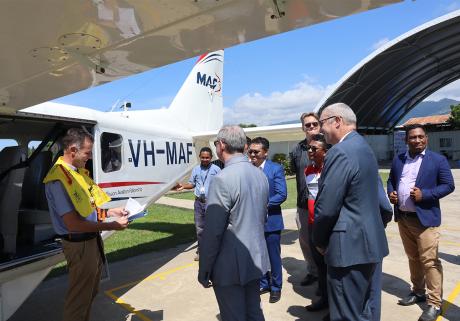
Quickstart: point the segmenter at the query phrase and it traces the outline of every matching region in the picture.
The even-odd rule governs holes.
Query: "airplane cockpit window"
[[[16,140],[10,139],[0,139],[0,151],[4,149],[3,148],[10,146],[18,146],[18,144]]]
[[[103,132],[100,139],[101,145],[101,158],[102,170],[106,173],[117,171],[121,169],[122,163],[122,144],[123,140],[121,135],[115,134],[113,133]]]

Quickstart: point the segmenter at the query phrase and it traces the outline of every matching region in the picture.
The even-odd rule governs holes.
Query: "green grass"
[[[297,192],[296,186],[296,182],[295,177],[291,179],[287,179],[286,183],[287,183],[288,196],[286,200],[282,205],[282,209],[289,209],[296,208]],[[194,200],[194,195],[192,191],[188,192],[166,195],[170,197],[178,199],[183,199]],[[388,172],[379,172],[380,176],[381,176],[384,187],[386,187],[386,182],[388,178],[389,174]]]
[[[133,221],[126,230],[117,232],[105,241],[105,251],[107,258],[110,263],[138,255],[173,247],[177,245],[194,241],[196,238],[193,214],[192,210],[177,208],[161,205],[153,205],[148,210],[148,215],[143,218]],[[51,272],[49,277],[53,277],[61,274],[65,272],[66,263],[62,262],[55,267]]]
[[[175,193],[168,194],[165,196],[177,199],[195,200],[195,196],[193,192],[194,191],[187,191],[189,192]]]

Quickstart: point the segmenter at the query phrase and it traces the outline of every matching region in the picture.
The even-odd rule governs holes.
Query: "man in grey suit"
[[[350,107],[342,103],[338,103],[326,107],[321,114],[320,123],[327,142],[334,145],[327,153],[319,185],[319,190],[315,205],[315,215],[313,233],[313,242],[317,249],[324,254],[328,270],[328,298],[330,310],[330,319],[334,321],[351,320],[355,321],[370,320],[372,316],[370,303],[371,281],[375,268],[389,252],[379,206],[378,177],[378,166],[374,155],[368,144],[356,131],[356,116]]]
[[[268,255],[264,233],[264,226],[267,213],[267,207],[269,188],[264,172],[253,166],[243,154],[246,138],[244,131],[238,126],[225,126],[220,130],[214,143],[218,157],[225,163],[224,169],[214,177],[210,185],[208,195],[208,205],[205,216],[205,225],[199,248],[200,255],[198,281],[205,287],[213,286],[220,311],[222,321],[263,321],[264,318],[260,303],[259,288],[259,280],[269,269],[270,263]]]

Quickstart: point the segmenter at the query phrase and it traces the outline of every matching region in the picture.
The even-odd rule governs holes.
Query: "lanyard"
[[[206,172],[206,175],[203,181],[203,178],[202,173],[203,171],[200,166],[200,176],[203,187],[204,186],[208,176],[209,172],[211,168],[211,167],[210,165]]]

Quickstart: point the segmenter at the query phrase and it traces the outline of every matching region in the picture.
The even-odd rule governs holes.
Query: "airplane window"
[[[101,136],[100,140],[101,144],[101,158],[102,170],[107,173],[117,171],[121,169],[122,161],[122,136],[117,134],[104,132]]]
[[[10,139],[0,139],[0,151],[4,149],[3,148],[10,146],[18,146],[18,144],[16,140]]]

